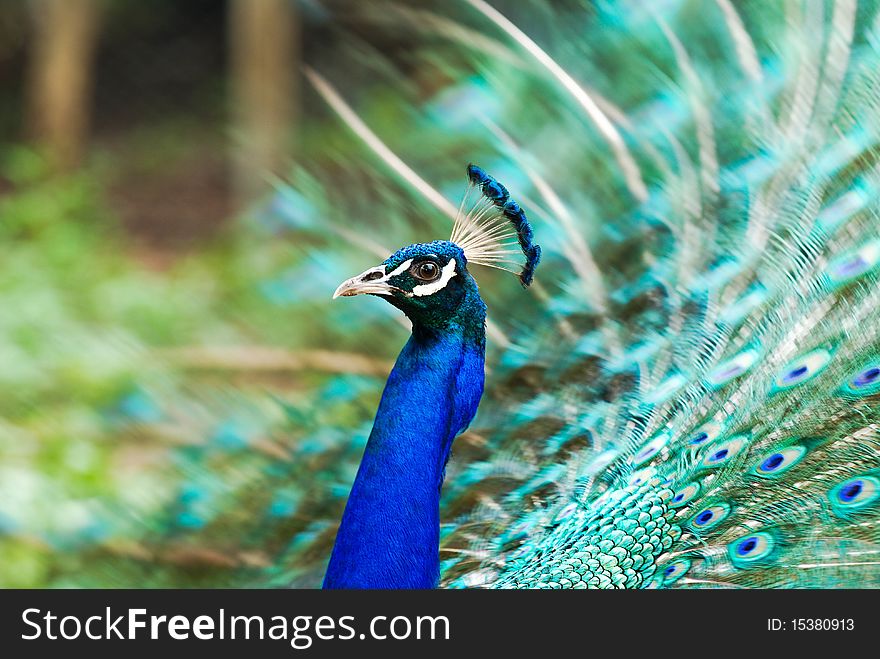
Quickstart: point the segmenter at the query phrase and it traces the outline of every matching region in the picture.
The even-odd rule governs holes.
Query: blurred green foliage
[[[338,281],[375,264],[404,244],[446,237],[452,224],[390,169],[313,93],[304,91],[296,163],[268,200],[167,257],[137,242],[113,208],[111,187],[120,176],[173,178],[186,169],[184,145],[222,109],[213,81],[194,104],[212,107],[168,117],[188,81],[176,80],[159,99],[157,125],[124,126],[124,146],[113,153],[92,153],[86,166],[66,178],[49,178],[41,155],[23,147],[0,148],[0,181],[9,181],[0,203],[0,586],[148,586],[317,585],[384,380],[381,370],[346,374],[353,353],[387,363],[407,337],[407,328],[391,305],[376,299],[329,302]],[[626,254],[626,229],[639,230],[641,224],[614,222],[632,203],[603,139],[558,85],[513,44],[462,3],[347,3],[331,18],[312,17],[328,47],[310,61],[387,146],[454,204],[461,195],[466,163],[477,162],[506,184],[528,210],[545,253],[538,288],[526,296],[508,274],[482,270],[477,277],[491,318],[513,342],[507,358],[516,358],[518,329],[544,317],[546,299],[561,310],[583,307],[583,295],[563,254],[567,235],[525,172],[527,164],[557,187],[587,239]],[[594,92],[621,105],[641,133],[665,128],[682,136],[682,148],[696,155],[685,98],[670,91],[675,59],[644,7],[572,3],[508,2],[502,7]],[[265,348],[292,354],[329,350],[320,366],[266,368]],[[660,178],[651,157],[640,162],[648,185]],[[488,348],[490,370],[504,344],[493,337]],[[115,80],[138,87],[141,80],[126,71]],[[700,4],[683,2],[683,26]],[[460,466],[453,459],[447,477],[451,485]],[[180,201],[197,215],[200,200]],[[121,106],[139,106],[121,93]],[[724,143],[738,150],[743,136]],[[190,355],[208,356],[194,366]],[[160,217],[171,228],[177,218]]]
[[[307,417],[315,417],[316,408],[305,392],[313,391],[327,375],[304,372],[262,374],[260,362],[252,375],[245,364],[229,374],[225,366],[189,368],[178,352],[230,346],[247,349],[332,345],[323,325],[298,322],[308,310],[329,301],[326,285],[316,294],[296,295],[296,280],[285,281],[284,270],[307,265],[307,258],[260,224],[258,212],[187,252],[156,264],[150,252],[139,253],[109,209],[104,185],[113,163],[99,162],[64,178],[49,177],[41,155],[24,147],[4,148],[0,174],[14,189],[0,198],[0,310],[0,540],[0,586],[126,583],[120,573],[88,580],[81,548],[122,536],[135,540],[153,529],[146,518],[160,514],[162,532],[173,526],[165,516],[194,475],[174,464],[183,454],[215,441],[225,450],[235,450],[271,425],[302,430],[309,424],[297,411],[299,404]],[[336,423],[352,423],[344,402],[330,409]],[[235,496],[235,482],[221,480],[225,496]],[[369,413],[358,404],[354,422]],[[375,386],[363,390],[374,399]],[[347,398],[357,387],[344,387]],[[284,430],[282,444],[291,438]]]

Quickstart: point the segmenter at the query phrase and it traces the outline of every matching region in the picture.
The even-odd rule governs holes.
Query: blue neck
[[[371,434],[344,513],[324,581],[324,588],[434,588],[439,579],[439,495],[452,443],[456,435],[466,428],[474,416],[483,390],[485,337],[483,324],[485,309],[479,300],[480,314],[463,326],[453,323],[439,330],[431,330],[414,324],[413,334],[400,354],[386,384]]]

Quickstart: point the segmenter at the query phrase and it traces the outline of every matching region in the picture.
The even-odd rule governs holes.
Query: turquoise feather
[[[335,54],[353,67],[349,74],[312,62],[319,131],[308,141],[288,190],[279,193],[249,248],[259,253],[271,241],[287,241],[299,255],[261,283],[271,301],[310,324],[309,347],[346,348],[390,360],[406,337],[395,312],[378,300],[340,306],[328,302],[334,285],[406,244],[448,237],[468,161],[478,162],[500,180],[530,219],[543,256],[529,295],[504,273],[472,267],[488,312],[486,388],[476,418],[453,446],[440,502],[439,559],[440,587],[601,588],[880,587],[880,229],[876,204],[880,181],[880,9],[876,2],[790,3],[743,2],[569,3],[551,10],[546,3],[467,0],[461,3],[358,3],[338,9],[359,36]],[[61,583],[118,583],[319,586],[385,378],[374,372],[317,376],[294,403],[282,392],[230,391],[145,383],[113,421],[143,429],[183,417],[224,421],[194,426],[212,441],[173,451],[166,501],[146,515],[148,529],[107,513],[119,543],[91,540],[86,553],[107,567],[97,574],[86,568]],[[407,60],[410,76],[365,35],[386,30],[419,35]],[[203,558],[197,578],[180,555]],[[259,439],[284,438],[280,454]],[[123,539],[149,551],[129,556]]]

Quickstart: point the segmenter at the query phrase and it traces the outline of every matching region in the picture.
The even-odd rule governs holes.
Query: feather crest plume
[[[517,274],[523,286],[528,287],[532,282],[535,270],[541,258],[541,247],[533,242],[533,230],[524,212],[517,202],[512,199],[504,186],[478,166],[470,164],[467,169],[469,182],[456,218],[450,240],[461,247],[468,262],[505,270]],[[520,265],[519,252],[526,258],[518,273],[514,268]],[[476,193],[476,199],[471,199],[472,193]]]

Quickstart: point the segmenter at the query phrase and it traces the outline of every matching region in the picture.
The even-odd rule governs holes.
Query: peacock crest
[[[541,256],[541,247],[533,242],[533,232],[525,213],[516,201],[512,199],[504,186],[478,166],[470,164],[467,169],[469,184],[462,198],[461,206],[455,220],[450,240],[461,247],[468,262],[501,269],[516,273],[512,268],[516,266],[519,252],[526,257],[518,275],[524,288],[530,285]],[[477,200],[469,199],[474,192]]]

